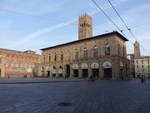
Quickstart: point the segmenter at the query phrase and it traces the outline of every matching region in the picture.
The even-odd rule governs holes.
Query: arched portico
[[[104,78],[109,79],[113,78],[112,77],[112,66],[111,62],[107,61],[105,61],[102,66],[103,66]]]
[[[82,76],[83,78],[87,78],[89,74],[88,71],[88,64],[84,63],[82,63],[81,66],[82,72]]]
[[[78,64],[74,64],[72,65],[73,73],[73,77],[79,77],[79,65]]]
[[[97,63],[92,63],[91,66],[92,71],[92,75],[93,77],[97,77],[98,79],[99,75],[99,64]]]

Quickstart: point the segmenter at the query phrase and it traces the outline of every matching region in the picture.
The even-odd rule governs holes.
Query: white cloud
[[[35,38],[37,38],[42,35],[53,31],[60,28],[67,26],[77,21],[75,20],[77,19],[75,19],[65,22],[52,26],[44,28],[41,29],[37,31],[30,34],[22,39],[23,40],[17,41],[20,42],[13,45],[15,47],[16,47],[20,45],[28,43],[33,41],[37,39]]]

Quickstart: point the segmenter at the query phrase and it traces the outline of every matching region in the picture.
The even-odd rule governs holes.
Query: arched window
[[[93,49],[93,55],[94,57],[98,57],[98,47],[96,45]]]
[[[105,46],[105,56],[110,56],[110,47],[108,43],[106,43]]]
[[[78,49],[75,49],[74,56],[75,54],[75,59],[78,59]]]
[[[55,53],[55,61],[57,61],[57,57]]]
[[[49,64],[51,61],[51,55],[49,55]]]
[[[61,52],[61,61],[63,61],[63,52]]]
[[[85,48],[83,50],[83,55],[84,57],[88,57],[88,50],[89,49]]]

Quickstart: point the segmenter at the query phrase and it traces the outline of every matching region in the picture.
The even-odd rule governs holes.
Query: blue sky
[[[99,10],[95,6],[90,0],[0,0],[0,47],[1,48],[13,49],[22,51],[30,49],[34,50],[39,53],[39,49],[71,41],[78,39],[78,16],[82,14],[82,13],[86,13],[90,14],[93,18],[93,31],[95,36],[100,34],[117,30]],[[150,30],[150,0],[111,0],[113,4],[114,4],[121,15],[125,20],[136,36],[138,40],[143,46],[146,50],[146,53],[141,47],[142,55],[149,55],[150,51],[150,45],[149,47],[150,39],[150,34],[149,30]],[[124,32],[127,36],[127,38],[132,41],[127,43],[127,49],[128,53],[133,53],[133,48],[132,44],[135,40],[128,32],[122,24],[111,8],[109,6],[107,0],[96,0],[99,4],[107,13],[117,24],[120,28],[124,30]]]

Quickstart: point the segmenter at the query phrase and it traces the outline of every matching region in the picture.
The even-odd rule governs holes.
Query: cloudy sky
[[[93,30],[95,36],[100,34],[117,30],[99,10],[95,6],[90,0],[0,0],[0,48],[5,48],[10,49],[21,50],[22,51],[30,49],[34,50],[40,53],[39,49],[71,41],[78,39],[78,30],[77,28],[78,16],[83,13],[87,13],[93,16]],[[113,4],[114,4],[121,15],[125,20],[128,25],[132,30],[138,40],[143,46],[141,49],[143,55],[149,55],[150,51],[150,19],[150,0],[111,0]],[[131,41],[127,43],[127,49],[128,53],[133,53],[133,48],[132,44],[135,40],[128,32],[120,21],[119,19],[110,7],[107,0],[96,0],[98,3],[115,22],[124,32],[129,40]],[[145,50],[142,49],[145,48]]]

